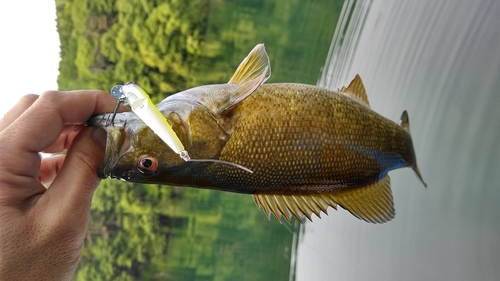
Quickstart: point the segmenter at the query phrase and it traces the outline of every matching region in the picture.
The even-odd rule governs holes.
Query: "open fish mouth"
[[[103,179],[113,177],[112,172],[115,166],[123,155],[132,149],[131,142],[133,135],[130,124],[141,125],[136,123],[138,119],[136,115],[130,112],[116,114],[114,120],[112,120],[113,114],[111,113],[94,116],[86,123],[89,125],[103,129],[107,132],[107,136],[104,159],[98,170],[98,176]]]

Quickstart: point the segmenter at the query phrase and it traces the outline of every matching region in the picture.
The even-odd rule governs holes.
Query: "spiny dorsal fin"
[[[260,210],[261,206],[269,220],[271,213],[281,222],[281,214],[290,223],[292,216],[296,217],[299,221],[302,221],[302,216],[306,216],[310,220],[313,213],[319,217],[321,212],[327,213],[328,205],[336,209],[336,203],[331,200],[327,196],[323,196],[318,194],[312,195],[285,195],[263,194],[254,194],[253,196],[256,204]]]
[[[254,194],[254,200],[259,209],[262,208],[269,219],[271,213],[280,221],[282,215],[289,223],[293,215],[301,222],[304,215],[310,220],[313,213],[319,217],[321,212],[327,213],[327,207],[331,205],[335,210],[338,204],[360,219],[374,223],[382,223],[391,220],[395,214],[390,186],[390,178],[387,176],[379,182],[367,186],[340,192],[319,194],[303,195],[286,195],[264,194]]]
[[[269,78],[271,74],[271,70],[269,58],[265,49],[264,44],[257,44],[252,50],[244,59],[240,64],[235,72],[227,84],[244,84],[257,78],[259,78],[261,84],[265,82]]]
[[[369,103],[365,88],[359,75],[356,75],[355,77],[347,87],[343,86],[342,88],[338,90],[339,92],[344,93],[356,99],[362,103],[363,104],[369,107]]]

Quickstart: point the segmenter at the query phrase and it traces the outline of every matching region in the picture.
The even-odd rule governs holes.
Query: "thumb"
[[[100,181],[97,175],[97,170],[103,159],[106,139],[106,132],[102,129],[91,127],[84,127],[80,133],[74,139],[68,151],[61,169],[52,183],[46,194],[59,204],[61,210],[76,212],[83,210],[79,208],[89,209],[93,193]]]

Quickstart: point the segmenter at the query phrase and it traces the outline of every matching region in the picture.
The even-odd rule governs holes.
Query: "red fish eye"
[[[158,166],[158,161],[155,157],[148,155],[141,155],[138,159],[137,165],[138,163],[138,167],[141,171],[148,172],[153,172],[157,170]]]

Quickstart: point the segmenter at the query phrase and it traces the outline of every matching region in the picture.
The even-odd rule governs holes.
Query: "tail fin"
[[[427,183],[425,182],[424,181],[421,174],[419,169],[418,166],[416,166],[412,167],[412,168],[416,174],[417,176],[420,180],[424,186],[426,189],[427,187]]]
[[[406,110],[402,113],[400,120],[400,126],[405,129],[409,134],[410,130],[410,123],[408,114]],[[416,158],[415,161],[414,166],[412,166],[412,168],[424,186],[425,187],[427,187],[427,185],[424,181],[419,169],[416,163]]]

